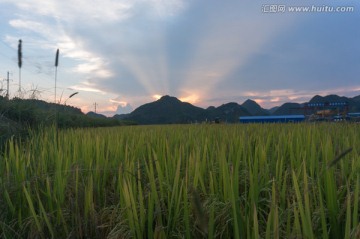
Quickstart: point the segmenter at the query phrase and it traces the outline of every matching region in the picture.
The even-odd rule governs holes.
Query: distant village
[[[243,116],[239,117],[240,123],[273,123],[280,122],[278,123],[297,122],[307,121],[310,122],[318,122],[322,121],[331,122],[331,121],[336,122],[348,121],[355,122],[360,122],[360,112],[349,112],[349,102],[325,102],[323,103],[305,103],[302,107],[294,108],[305,112],[302,114],[298,114],[262,116]]]

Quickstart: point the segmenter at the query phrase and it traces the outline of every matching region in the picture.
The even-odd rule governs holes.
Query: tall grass
[[[56,132],[55,127],[32,133],[30,140],[24,141],[10,140],[0,160],[0,238],[357,238],[360,234],[359,218],[360,178],[360,124],[285,124],[251,125],[199,125],[143,126],[93,129],[73,129]],[[349,148],[354,149],[345,155],[340,159],[335,158]]]

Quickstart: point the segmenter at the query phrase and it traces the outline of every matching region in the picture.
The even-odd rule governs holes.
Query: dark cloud
[[[46,8],[41,7],[42,1],[31,0],[31,4],[18,5],[19,9],[26,12],[31,21],[13,21],[13,27],[25,29],[51,42],[60,41],[65,57],[72,60],[72,67],[76,74],[69,77],[68,82],[77,89],[103,93],[104,102],[112,98],[116,98],[135,107],[152,100],[152,96],[169,94],[185,99],[193,99],[195,104],[205,107],[232,101],[238,101],[254,98],[265,101],[303,100],[312,93],[343,92],[354,94],[360,87],[358,80],[360,72],[360,29],[355,23],[360,21],[359,3],[354,1],[355,13],[282,13],[266,14],[261,12],[263,5],[270,4],[265,1],[219,1],[215,0],[203,1],[160,0],[138,1],[102,1],[101,8],[86,5],[84,1],[48,1]],[[309,5],[308,1],[298,0],[295,5]],[[316,0],[310,3],[324,5],[323,1]],[[130,106],[118,108],[119,111],[129,110]],[[329,1],[325,4],[340,4],[339,1]],[[294,2],[279,1],[288,6]],[[36,29],[32,23],[41,21]],[[56,15],[48,9],[55,9]],[[39,70],[43,71],[42,66],[37,66]],[[84,12],[80,15],[79,8]]]

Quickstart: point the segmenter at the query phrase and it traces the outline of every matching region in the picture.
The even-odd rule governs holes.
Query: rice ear
[[[76,92],[72,94],[68,97],[71,98],[75,95],[79,93],[80,92]]]
[[[58,67],[58,62],[59,64],[58,60],[59,62],[59,49],[57,49],[56,54],[55,63],[55,67]]]
[[[18,67],[21,68],[22,66],[22,41],[23,40],[19,39],[18,50]]]

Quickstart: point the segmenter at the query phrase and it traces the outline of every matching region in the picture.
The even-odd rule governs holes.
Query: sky
[[[204,108],[231,102],[243,103],[247,99],[253,99],[266,109],[288,102],[307,102],[315,95],[336,94],[349,97],[360,95],[360,2],[348,0],[204,0],[28,0],[21,1],[0,0],[0,66],[1,94],[5,94],[7,71],[10,79],[10,97],[20,96],[26,98],[32,97],[51,102],[55,102],[55,74],[56,78],[56,102],[80,108],[83,112],[94,111],[96,106],[97,112],[110,116],[115,114],[128,113],[143,104],[154,101],[164,95],[170,95]],[[22,40],[22,65],[20,74],[17,54],[19,38]],[[55,68],[55,52],[59,49],[59,66]],[[75,96],[68,98],[77,91]]]

